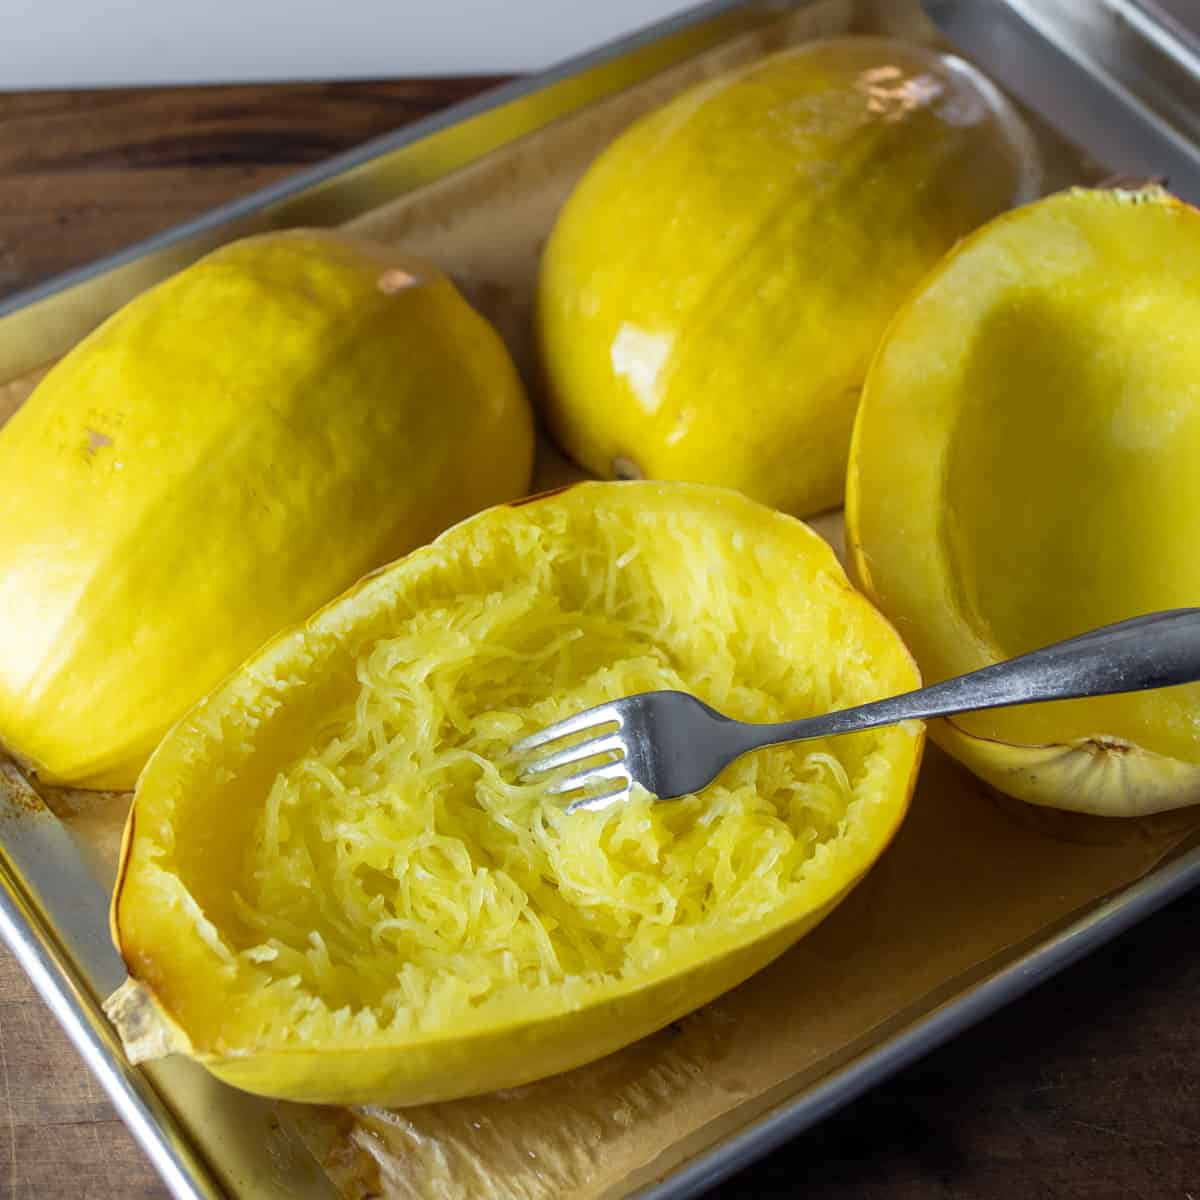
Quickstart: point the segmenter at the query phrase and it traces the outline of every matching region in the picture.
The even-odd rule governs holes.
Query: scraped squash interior
[[[1136,191],[1071,189],[1007,214],[966,240],[929,275],[882,342],[860,405],[847,513],[863,586],[900,628],[930,682],[982,667],[1111,622],[1197,602],[1200,580],[1194,533],[1200,500],[1200,213],[1155,186]],[[1192,765],[1200,764],[1199,686],[1188,686],[960,714],[952,724],[978,738],[1024,746],[1113,740]],[[1081,796],[1080,780],[1073,774],[1048,791],[1057,803]],[[1186,784],[1178,802],[1195,802],[1195,783]]]
[[[253,663],[168,740],[142,780],[129,865],[118,909],[126,957],[203,1045],[319,1043],[428,1034],[579,1005],[743,941],[840,892],[879,852],[903,811],[920,735],[905,727],[760,752],[737,763],[703,793],[665,804],[642,794],[605,812],[568,814],[542,784],[517,784],[507,751],[515,739],[594,703],[650,688],[686,689],[735,718],[768,721],[817,713],[913,686],[915,671],[894,633],[847,584],[832,554],[809,529],[728,493],[686,485],[590,484],[544,502],[489,512],[360,587]],[[174,949],[165,913],[183,910],[238,1004],[202,1007],[166,964]]]

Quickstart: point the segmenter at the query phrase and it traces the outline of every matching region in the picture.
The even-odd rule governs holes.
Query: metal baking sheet
[[[59,355],[132,294],[234,236],[301,223],[335,224],[442,177],[511,141],[723,41],[806,6],[806,0],[745,0],[709,4],[533,78],[495,90],[114,255],[0,302],[0,363],[11,378]],[[80,846],[12,769],[0,770],[0,933],[72,1039],[176,1197],[329,1195],[321,1173],[264,1118],[264,1106],[214,1086],[190,1063],[168,1063],[147,1071],[129,1068],[97,1004],[124,975],[107,935],[105,891]],[[924,8],[945,37],[1018,98],[1113,172],[1167,178],[1176,193],[1200,204],[1200,59],[1195,48],[1135,0],[924,0]],[[922,1013],[879,1045],[696,1154],[672,1172],[633,1194],[656,1200],[693,1195],[735,1171],[1200,883],[1199,847],[1175,858],[1045,938],[1016,950],[1006,964]],[[252,1131],[251,1152],[234,1146],[233,1127]]]

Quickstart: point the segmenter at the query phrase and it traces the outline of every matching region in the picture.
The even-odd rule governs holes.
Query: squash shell
[[[1192,536],[1200,511],[1195,460],[1200,441],[1200,342],[1200,213],[1154,185],[1138,190],[1075,188],[1000,217],[962,242],[924,281],[893,320],[872,364],[856,423],[847,482],[847,546],[852,576],[901,632],[931,682],[1142,612],[1194,605],[1200,588]],[[1200,803],[1200,739],[1194,721],[1200,685],[1137,694],[1027,706],[930,722],[932,739],[997,790],[1029,803],[1102,816],[1139,816]],[[975,569],[990,556],[1003,565]]]

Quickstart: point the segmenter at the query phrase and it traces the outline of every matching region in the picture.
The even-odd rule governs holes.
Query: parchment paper
[[[358,1197],[615,1197],[624,1194],[805,1088],[983,977],[1013,955],[1148,871],[1200,831],[1200,810],[1190,809],[1138,821],[1112,821],[1034,809],[996,796],[930,746],[910,815],[893,846],[846,902],[799,945],[752,980],[669,1029],[589,1066],[531,1086],[475,1099],[404,1110],[282,1107],[283,1115],[318,1157],[344,1195]],[[349,229],[423,254],[445,268],[505,336],[532,386],[527,322],[538,256],[559,205],[592,156],[635,116],[699,79],[788,42],[852,29],[895,32],[924,41],[936,40],[915,5],[827,0],[558,122],[472,166],[358,219]],[[48,792],[46,799],[66,821],[103,878],[111,878],[127,798]],[[1031,119],[1045,158],[1047,190],[1099,178],[1104,172]],[[543,442],[536,483],[549,487],[579,474]],[[35,382],[32,376],[0,384],[0,423],[19,404]],[[840,518],[836,513],[815,523],[840,550]]]

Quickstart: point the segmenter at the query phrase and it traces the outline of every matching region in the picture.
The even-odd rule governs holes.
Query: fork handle
[[[1144,690],[1200,681],[1200,608],[1187,608],[1158,612],[1116,623],[1017,657],[904,694],[800,721],[746,727],[754,736],[753,747],[853,732],[913,719],[927,719],[990,708]]]

